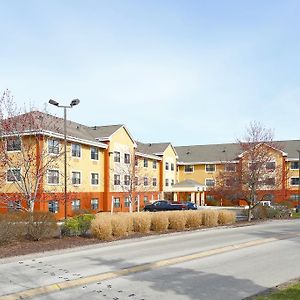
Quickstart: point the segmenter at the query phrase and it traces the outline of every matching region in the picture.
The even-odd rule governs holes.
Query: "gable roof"
[[[7,120],[10,122],[12,121],[15,122],[15,129],[20,133],[24,133],[30,134],[30,132],[39,132],[46,135],[53,136],[59,138],[63,138],[64,132],[64,119],[43,112],[37,111],[32,111],[12,118]],[[107,148],[107,145],[96,140],[93,136],[89,127],[69,120],[67,120],[66,125],[67,139],[70,140],[85,144],[89,144],[103,148]]]
[[[174,146],[179,156],[178,161],[179,164],[189,164],[212,163],[230,161],[237,161],[242,152],[242,149],[238,143],[227,143],[223,144],[200,145],[180,146]],[[299,154],[296,150],[300,150],[300,140],[292,140],[288,141],[274,141],[274,144],[278,144],[280,148],[279,150],[283,155],[287,155],[287,159],[299,159]]]
[[[177,156],[177,153],[175,149],[172,145],[172,144],[167,142],[165,143],[146,143],[136,142],[137,144],[137,151],[140,153],[142,153],[150,155],[162,156],[165,150],[170,146],[171,146],[174,151],[176,156]]]

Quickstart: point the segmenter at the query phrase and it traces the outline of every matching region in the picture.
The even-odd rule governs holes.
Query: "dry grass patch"
[[[122,237],[128,236],[128,227],[129,219],[128,215],[124,214],[115,214],[117,215],[112,215],[110,219],[112,230],[112,235],[117,238]]]
[[[232,224],[236,222],[236,216],[235,212],[230,211],[226,210],[223,210],[219,211],[218,219],[218,223],[222,225],[227,224]]]
[[[218,218],[219,212],[217,210],[213,210],[209,209],[210,210],[204,210],[202,214],[202,222],[204,226],[217,226],[218,224]]]
[[[157,212],[151,214],[151,230],[155,231],[156,232],[166,232],[169,226],[169,222],[168,213],[166,212]]]
[[[190,210],[185,212],[186,216],[186,227],[189,228],[199,228],[202,224],[202,220],[203,216],[202,215],[202,211],[194,211]]]
[[[184,230],[186,226],[187,220],[187,215],[185,211],[176,211],[172,212],[168,212],[169,225],[169,229],[178,230]]]
[[[151,228],[151,213],[147,212],[138,212],[140,213],[135,213],[132,215],[133,219],[133,228],[134,232],[145,233],[146,233],[150,232]]]

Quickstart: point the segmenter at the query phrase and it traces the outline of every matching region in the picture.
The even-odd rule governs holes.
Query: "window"
[[[259,163],[257,162],[249,162],[248,166],[249,164],[249,170],[252,171],[257,171],[259,168]]]
[[[144,177],[144,186],[148,186],[148,177]]]
[[[216,165],[214,164],[206,164],[205,169],[206,172],[215,172],[216,170]]]
[[[93,198],[92,200],[91,198],[91,209],[93,210],[97,210],[99,206],[99,200],[97,198]]]
[[[272,194],[265,194],[263,197],[263,201],[261,202],[266,201],[273,201],[274,199],[274,195]]]
[[[18,168],[14,168],[16,169],[9,169],[7,172],[7,180],[8,182],[12,182],[21,181],[21,170]]]
[[[139,183],[139,179],[136,175],[135,180],[135,184],[137,187]]]
[[[71,153],[72,157],[81,157],[81,145],[79,144],[72,144],[71,147]]]
[[[125,185],[129,186],[130,184],[130,175],[124,175],[124,185]]]
[[[154,160],[153,163],[153,169],[157,169],[157,161]]]
[[[147,204],[148,202],[148,196],[144,196],[144,204]]]
[[[138,166],[138,158],[136,156],[135,161],[135,166]]]
[[[125,207],[130,207],[130,201],[129,197],[125,197],[124,204]]]
[[[54,213],[58,213],[59,209],[59,206],[58,201],[52,200],[48,202],[48,211]]]
[[[171,171],[174,171],[174,163],[171,163]]]
[[[11,200],[13,201],[8,201],[8,210],[10,211],[14,210],[18,210],[22,208],[21,203],[19,200]]]
[[[120,175],[115,174],[114,177],[114,185],[120,185]]]
[[[57,170],[48,170],[48,175],[47,179],[49,180],[47,180],[48,184],[59,184],[59,171]]]
[[[290,169],[293,170],[299,170],[299,161],[293,161],[295,162],[291,162],[291,166]]]
[[[144,167],[146,167],[147,169],[148,165],[148,159],[144,158]]]
[[[126,164],[130,164],[130,154],[126,153],[124,155],[124,163]]]
[[[270,177],[266,178],[264,182],[266,184],[264,185],[273,186],[275,185],[275,178],[273,177]]]
[[[171,186],[175,185],[174,184],[174,180],[172,178],[171,182]]]
[[[91,147],[91,159],[94,160],[98,160],[99,158],[98,148],[94,147]]]
[[[152,184],[153,186],[157,186],[157,178],[153,178],[152,180]]]
[[[165,179],[165,186],[169,186],[169,179]]]
[[[51,154],[59,154],[59,142],[58,140],[50,139],[48,141],[48,153]]]
[[[299,194],[293,194],[291,195],[290,196],[290,200],[300,200]]]
[[[99,174],[97,173],[91,173],[91,184],[94,185],[98,185],[99,183]]]
[[[114,198],[113,203],[113,205],[115,208],[119,208],[120,206],[120,198]]]
[[[290,180],[290,185],[293,186],[299,186],[299,177],[292,177]]]
[[[266,165],[266,170],[269,171],[274,171],[275,169],[275,162],[273,161],[271,162],[267,162]]]
[[[165,170],[169,170],[169,163],[167,161],[165,164]]]
[[[206,195],[206,200],[210,201],[215,200],[214,196],[212,195]]]
[[[75,210],[79,210],[80,208],[80,200],[76,199],[75,201],[74,199],[71,203],[73,212]]]
[[[18,137],[11,137],[13,138],[8,138],[6,142],[7,142],[6,147],[7,145],[7,151],[20,151],[21,149],[21,139]]]
[[[114,153],[114,162],[120,162],[120,152],[116,151]]]
[[[76,184],[81,184],[81,173],[76,171],[74,172],[72,172],[72,184],[78,185]]]
[[[205,179],[205,184],[207,187],[211,187],[215,186],[215,180],[213,179]]]
[[[184,169],[185,173],[190,173],[194,172],[194,166],[192,165],[185,165]]]
[[[228,172],[235,172],[236,170],[236,164],[232,163],[227,163],[225,166],[225,171]]]

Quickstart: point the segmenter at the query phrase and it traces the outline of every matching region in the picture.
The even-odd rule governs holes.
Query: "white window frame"
[[[167,178],[165,178],[165,186],[168,187],[169,187],[169,179]]]
[[[143,166],[144,168],[148,168],[149,164],[149,160],[146,158],[144,158],[143,162]]]
[[[300,180],[298,176],[294,176],[290,178],[290,186],[296,187],[297,186],[298,188],[299,184],[300,183],[296,184],[292,184],[292,179],[298,179],[298,182]]]
[[[78,159],[82,157],[82,148],[81,144],[77,143],[72,143],[71,146],[71,156],[72,158],[76,158]],[[73,146],[79,146],[79,156],[75,155],[73,155]],[[78,152],[75,148],[74,152],[76,153]]]
[[[153,160],[152,164],[152,168],[155,169],[157,169],[157,161],[155,160]]]
[[[266,162],[265,167],[266,171],[270,172],[274,172],[276,169],[276,161],[274,160],[275,161],[270,161]],[[272,164],[274,163],[274,169],[271,169],[267,168],[267,164],[269,163],[273,163]]]
[[[213,178],[205,178],[205,186],[208,187],[215,187],[216,185],[216,180]],[[208,180],[209,181],[214,181],[214,185],[207,185]]]
[[[165,170],[168,171],[169,171],[170,167],[169,169],[169,162],[165,162]]]
[[[98,210],[99,208],[99,199],[97,198],[91,198],[90,205],[91,203],[91,210]],[[93,205],[95,204],[92,202],[96,202],[97,203],[97,207],[94,208]]]
[[[228,172],[236,172],[236,163],[226,163],[225,166],[225,171]],[[234,169],[232,170],[228,169],[228,166],[232,167],[233,165]]]
[[[125,198],[124,196],[124,207],[127,207],[125,208],[130,207],[130,197],[126,196]]]
[[[59,201],[55,200],[49,200],[48,203],[48,211],[52,213],[57,214],[59,211]],[[55,205],[52,204],[51,207],[53,207],[57,209],[54,211],[50,210],[50,203],[54,203]]]
[[[184,173],[194,173],[194,165],[184,165]],[[187,167],[191,167],[193,169],[191,171],[187,171],[186,169]]]
[[[55,186],[60,184],[60,170],[55,168],[50,168],[52,169],[47,169],[47,185]],[[58,173],[58,183],[49,183],[49,171],[54,171]]]
[[[113,152],[114,154],[114,158],[113,159],[115,163],[120,163],[121,161],[121,155],[120,151],[115,151]]]
[[[172,163],[170,165],[170,170],[173,171],[175,170],[175,165],[176,164]]]
[[[78,186],[82,184],[82,172],[78,170],[72,170],[71,173],[71,182],[73,186]],[[73,173],[79,173],[79,183],[73,183]]]
[[[121,206],[121,198],[119,197],[113,197],[113,207],[116,208],[120,208]],[[115,204],[119,203],[118,204],[118,205]]]
[[[130,175],[126,174],[125,176],[124,174],[124,184],[125,186],[129,186],[130,184],[130,179],[131,181]]]
[[[21,152],[22,150],[23,143],[21,137],[18,137],[16,138],[20,140],[20,149],[16,150],[8,150],[8,143],[7,143],[9,139],[11,139],[14,137],[8,137],[5,142],[6,142],[5,148],[7,152],[12,153],[17,152]]]
[[[91,180],[90,182],[92,186],[96,186],[99,185],[99,180],[100,176],[98,172],[92,172],[90,173],[91,177],[90,176]],[[97,181],[97,183],[93,183],[93,175],[96,174],[98,176]]]
[[[121,184],[121,178],[120,174],[114,174],[114,186],[120,186]],[[116,177],[117,175],[119,179],[118,178],[118,183],[115,182],[117,182]]]
[[[47,141],[48,150],[48,154],[51,155],[55,155],[53,156],[59,155],[60,151],[60,143],[58,139],[53,139],[55,138],[51,139],[49,138]],[[51,149],[56,149],[58,150],[56,154],[56,152],[50,152],[50,147],[49,143],[51,142],[55,142],[59,145],[56,146],[53,146],[52,144]]]
[[[80,199],[74,199],[71,201],[71,205],[72,211],[75,211],[80,210],[81,204],[81,203]]]
[[[124,153],[124,164],[130,164],[131,160],[131,156],[130,153]],[[126,159],[127,156],[129,159]]]
[[[21,182],[21,178],[22,180],[21,176],[22,172],[21,174],[22,171],[21,168],[9,168],[6,173],[6,182],[9,183]],[[20,174],[20,180],[8,180],[8,173],[9,171],[13,171],[14,170],[18,170]]]
[[[91,160],[96,161],[100,160],[99,159],[99,149],[96,147],[92,146],[90,149],[90,156]],[[94,158],[93,159],[92,154],[94,154],[96,158]],[[96,152],[92,152],[92,149],[95,149]]]
[[[144,186],[149,186],[149,181],[148,177],[143,177],[143,180]]]
[[[299,164],[300,166],[299,161],[291,161],[290,164],[290,170],[299,170]],[[294,163],[297,163],[298,164],[298,168],[292,168],[292,164]]]
[[[216,164],[205,164],[205,173],[212,173],[216,172],[217,169]],[[207,167],[212,167],[210,166],[214,166],[214,170],[213,171],[209,170],[207,170]]]
[[[157,177],[153,177],[152,180],[152,186],[156,187],[157,185]]]

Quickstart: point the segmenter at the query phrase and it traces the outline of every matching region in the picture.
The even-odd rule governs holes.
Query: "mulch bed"
[[[53,250],[57,250],[97,244],[104,243],[106,242],[90,237],[82,237],[78,236],[70,237],[65,236],[61,238],[54,238],[37,241],[23,240],[13,241],[9,243],[0,245],[0,258],[4,258],[9,257],[18,256],[35,253],[39,253]],[[162,234],[162,233],[152,232],[147,234],[135,233],[121,239],[125,239],[136,238],[146,236]],[[229,226],[247,226],[256,224],[262,221],[251,222],[241,221]],[[176,231],[170,230],[168,232],[164,232],[163,234],[167,234]],[[206,226],[202,228],[207,228]],[[113,240],[118,240],[117,238]]]

